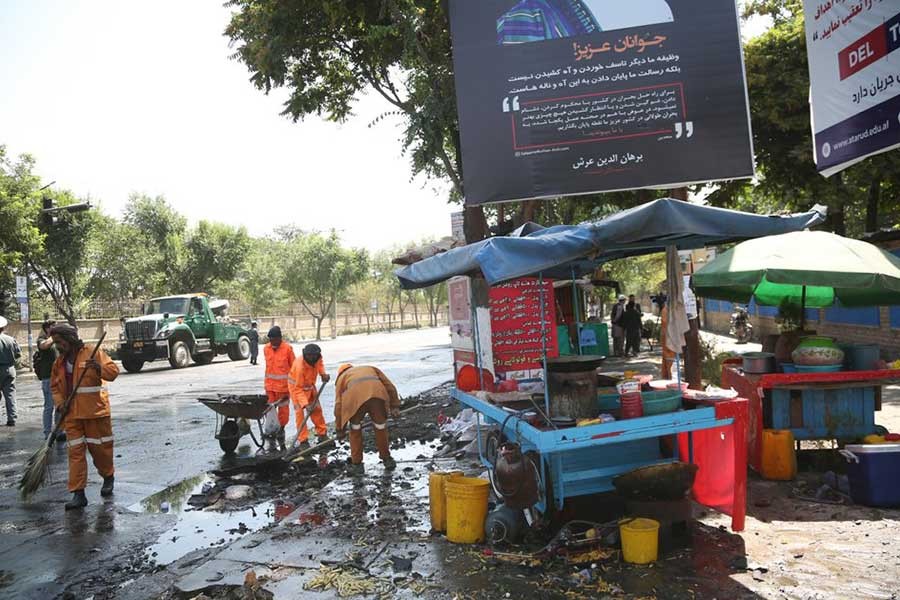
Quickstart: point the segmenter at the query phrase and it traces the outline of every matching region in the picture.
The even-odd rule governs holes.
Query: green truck
[[[154,298],[143,304],[141,317],[122,318],[123,330],[119,337],[118,357],[126,371],[133,373],[139,372],[147,362],[166,359],[174,369],[188,366],[192,360],[198,364],[210,364],[217,354],[227,354],[232,361],[246,360],[250,353],[250,343],[247,329],[224,316],[228,306],[227,301],[211,299],[207,294],[197,293]]]

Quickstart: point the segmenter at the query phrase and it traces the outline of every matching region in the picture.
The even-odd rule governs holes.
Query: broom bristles
[[[49,466],[51,455],[47,444],[43,444],[29,459],[19,485],[21,497],[25,500],[29,499],[41,486],[44,482],[49,471]]]

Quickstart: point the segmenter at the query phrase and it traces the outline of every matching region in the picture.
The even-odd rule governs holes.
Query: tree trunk
[[[465,240],[467,244],[477,242],[487,238],[489,230],[484,212],[482,206],[466,206],[464,210],[464,230]]]
[[[878,231],[878,212],[881,196],[881,189],[882,177],[880,173],[874,176],[868,191],[866,210],[865,232],[869,233]]]
[[[367,335],[371,335],[371,317],[367,312],[366,317],[367,331]]]
[[[318,317],[314,317],[314,318],[316,322],[316,341],[321,341],[321,330],[323,319]]]
[[[413,303],[414,314],[415,326],[417,329],[420,328],[419,317],[417,307],[417,303]]]

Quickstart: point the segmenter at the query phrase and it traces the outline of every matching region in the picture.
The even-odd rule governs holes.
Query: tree
[[[393,113],[406,121],[402,146],[410,161],[412,173],[447,179],[452,183],[452,199],[464,199],[461,153],[456,107],[447,3],[443,0],[334,0],[322,3],[275,0],[229,0],[226,4],[235,10],[225,32],[236,49],[234,56],[246,64],[251,73],[251,82],[266,93],[283,86],[289,90],[283,113],[296,121],[312,114],[340,122],[350,117],[359,94],[370,88],[393,106]],[[480,208],[466,209],[466,237],[472,242],[487,236],[485,217]]]
[[[123,224],[132,227],[131,231],[137,233],[139,242],[150,250],[146,287],[150,295],[158,295],[175,293],[174,287],[183,269],[185,257],[185,237],[187,229],[187,219],[180,214],[161,196],[151,197],[141,194],[131,194],[123,212]],[[187,291],[182,289],[177,292]]]
[[[336,233],[332,231],[328,236],[316,233],[299,237],[290,242],[287,249],[287,259],[284,271],[284,288],[293,299],[301,303],[304,308],[316,321],[316,339],[321,341],[321,326],[324,319],[331,311],[337,301],[344,299],[349,287],[363,278],[367,272],[368,258],[364,250],[343,248]]]
[[[36,192],[39,187],[39,178],[33,174],[34,159],[26,154],[15,160],[7,156],[5,146],[0,145],[0,314],[9,315],[14,302],[15,272],[23,267],[25,257],[38,251],[42,242],[42,234],[38,228],[38,218],[39,202]]]
[[[184,263],[176,280],[180,289],[184,291],[214,291],[216,284],[226,283],[234,278],[243,264],[250,246],[250,240],[245,227],[235,227],[217,222],[200,221],[195,229],[190,230],[184,243],[185,253]]]
[[[448,301],[448,290],[446,282],[444,282],[422,289],[421,291],[426,301],[429,314],[429,324],[433,327],[437,327],[439,314],[442,307],[446,305]]]
[[[115,302],[121,315],[123,311],[123,302],[147,297],[155,293],[153,286],[159,275],[155,246],[148,244],[144,233],[135,226],[104,215],[97,215],[91,241],[87,246],[89,271],[89,278],[86,292],[89,297]]]
[[[286,299],[286,293],[281,285],[284,279],[284,258],[287,254],[287,244],[282,240],[266,238],[250,239],[250,250],[242,266],[234,280],[221,287],[221,291],[230,298],[239,299],[247,304],[252,315],[261,315],[282,304]]]
[[[62,210],[57,215],[57,221],[52,224],[42,224],[40,228],[44,236],[42,247],[38,250],[27,254],[25,258],[31,272],[41,284],[52,299],[57,310],[73,326],[86,298],[85,294],[87,279],[86,263],[88,242],[99,224],[100,217],[95,210],[73,214]],[[65,191],[59,192],[47,192],[43,193],[52,198],[56,206],[63,207],[78,201],[71,193]]]
[[[371,334],[371,323],[374,313],[377,309],[377,302],[383,290],[378,280],[373,277],[368,277],[353,285],[350,289],[348,297],[352,308],[365,316],[367,334]]]

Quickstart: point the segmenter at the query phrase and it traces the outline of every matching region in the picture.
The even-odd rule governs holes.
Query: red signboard
[[[538,279],[525,278],[491,287],[489,293],[494,364],[496,373],[542,368],[542,331],[546,338],[547,357],[558,357],[554,293],[552,282],[545,281],[542,288]],[[544,321],[543,326],[540,312],[543,295]]]

